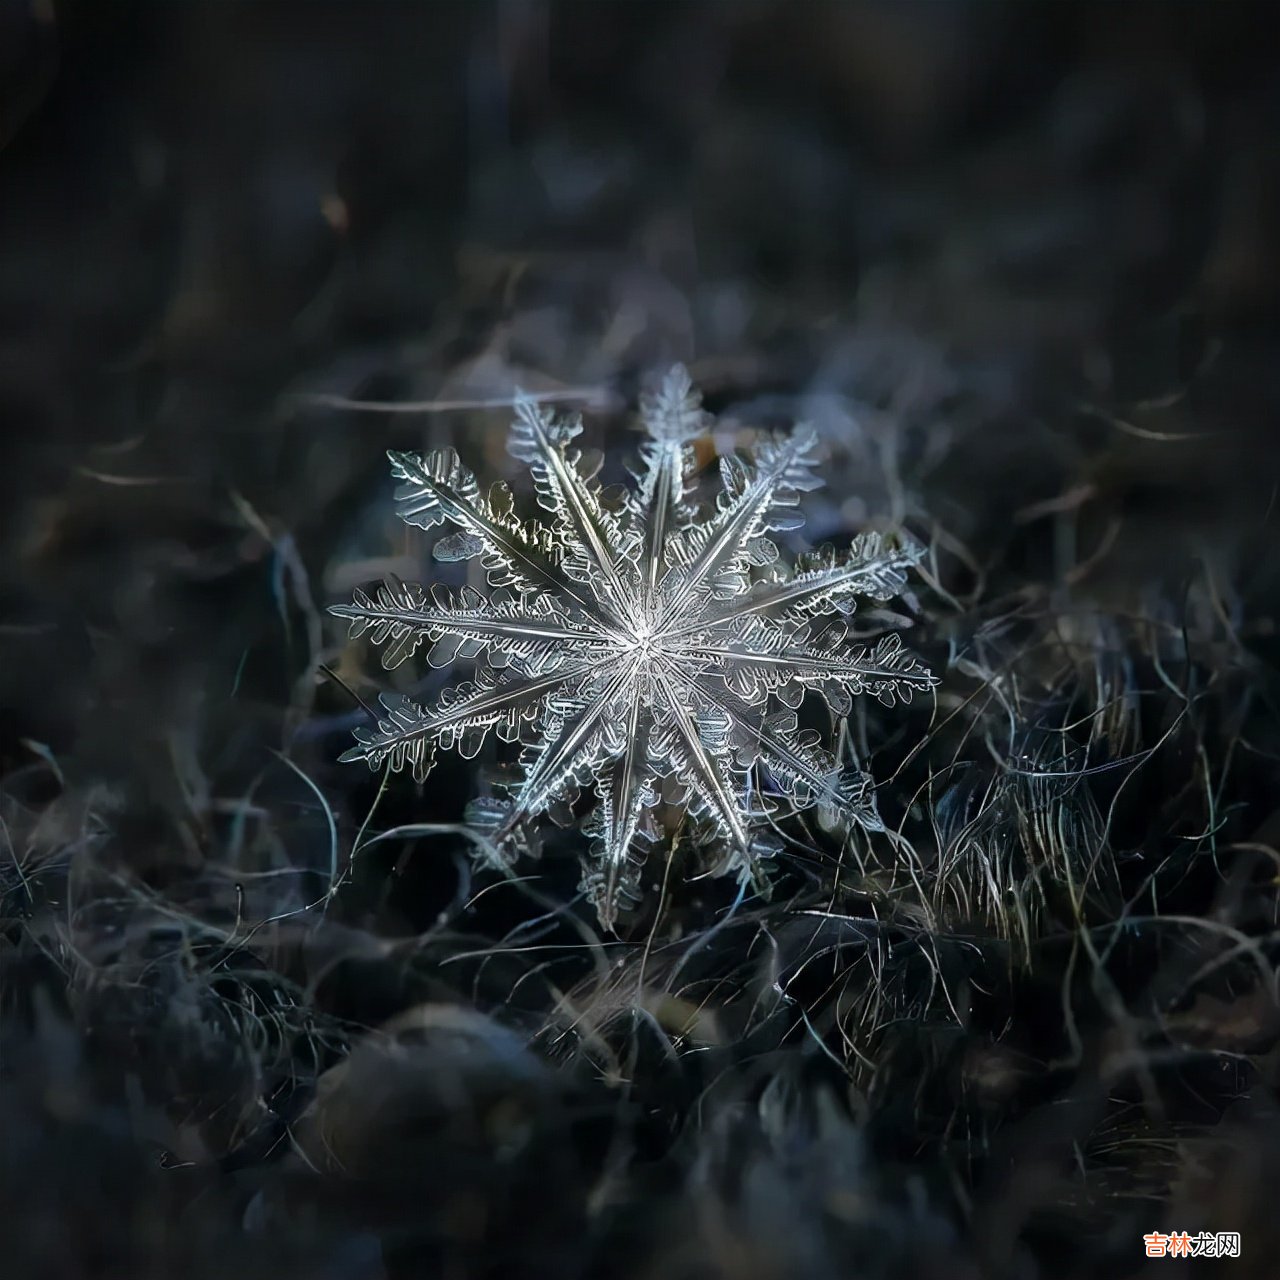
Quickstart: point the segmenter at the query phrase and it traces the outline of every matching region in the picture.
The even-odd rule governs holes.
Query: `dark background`
[[[1090,1276],[1138,1272],[1145,1231],[1241,1231],[1244,1255],[1221,1274],[1271,1276],[1276,1156],[1277,572],[1280,257],[1280,71],[1268,4],[727,0],[723,3],[112,3],[0,0],[0,1245],[6,1276]],[[803,830],[774,897],[719,927],[731,891],[679,882],[613,939],[598,939],[576,895],[576,837],[556,837],[522,888],[492,884],[454,830],[350,852],[378,780],[333,762],[388,677],[321,612],[363,581],[438,572],[391,514],[384,450],[455,443],[483,476],[515,478],[502,408],[381,413],[338,402],[465,403],[561,391],[622,479],[635,395],[674,360],[685,360],[733,449],[760,426],[810,418],[828,443],[827,488],[806,505],[814,542],[901,520],[936,549],[908,638],[945,678],[939,708],[862,718],[886,810],[922,852],[916,884],[884,865],[842,869],[838,848]],[[368,822],[459,823],[476,769],[446,760],[421,795],[397,782]],[[1048,792],[1007,769],[1014,757],[1055,762]],[[998,863],[996,903],[978,906],[983,855]]]

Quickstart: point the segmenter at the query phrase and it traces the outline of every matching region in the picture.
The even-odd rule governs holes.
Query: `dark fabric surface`
[[[1276,428],[1280,397],[1280,73],[1267,3],[814,2],[134,3],[0,0],[0,1273],[7,1277],[836,1277],[1094,1277],[1180,1265],[1196,1274],[1271,1277],[1276,1244],[1280,768]],[[514,388],[562,395],[617,481],[636,447],[635,396],[682,360],[721,421],[705,459],[802,418],[820,432],[828,458],[794,548],[900,522],[932,549],[899,620],[943,684],[905,713],[861,707],[847,723],[900,841],[845,842],[795,818],[768,902],[655,862],[643,904],[613,935],[600,933],[576,892],[580,832],[556,830],[510,883],[475,865],[458,823],[498,758],[445,757],[422,789],[336,762],[381,689],[434,693],[452,673],[380,667],[323,609],[383,575],[460,580],[393,518],[385,451],[454,445],[483,478],[525,483],[504,446]],[[1238,1260],[1147,1263],[1144,1232],[1240,1232]]]

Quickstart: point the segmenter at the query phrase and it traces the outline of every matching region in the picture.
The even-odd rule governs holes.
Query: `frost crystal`
[[[523,745],[521,774],[504,799],[475,801],[468,816],[510,857],[537,815],[566,816],[583,785],[599,797],[585,826],[594,850],[582,884],[607,928],[636,893],[643,852],[660,836],[655,810],[664,802],[692,814],[723,869],[761,883],[761,860],[779,846],[759,823],[772,809],[753,782],[756,770],[796,807],[815,806],[826,824],[847,820],[880,829],[870,777],[819,745],[820,734],[798,728],[797,707],[814,690],[838,717],[849,713],[853,696],[868,692],[888,706],[936,682],[892,633],[869,645],[850,640],[847,620],[859,595],[883,602],[901,592],[920,550],[899,538],[864,532],[847,550],[818,549],[787,568],[769,534],[800,527],[799,496],[816,487],[816,437],[806,428],[760,442],[749,459],[720,459],[721,491],[713,509],[700,511],[691,499],[697,461],[693,441],[707,430],[708,414],[679,366],[641,406],[645,434],[635,488],[615,500],[594,482],[601,461],[578,450],[579,418],[558,419],[528,400],[518,403],[509,451],[530,467],[544,523],[522,520],[505,483],[483,492],[454,450],[390,454],[401,518],[423,530],[454,526],[433,548],[437,561],[479,558],[492,592],[390,582],[331,610],[384,648],[383,666],[394,669],[426,642],[432,667],[474,658],[480,673],[424,707],[400,695],[382,695],[386,716],[341,758],[427,775],[439,747],[475,758],[488,734]]]

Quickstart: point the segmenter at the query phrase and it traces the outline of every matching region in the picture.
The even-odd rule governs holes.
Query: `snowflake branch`
[[[356,729],[357,745],[341,755],[341,762],[364,760],[374,769],[387,760],[394,772],[412,763],[416,781],[424,780],[432,765],[430,747],[458,742],[464,730],[481,730],[470,756],[475,754],[489,729],[502,725],[504,737],[514,738],[521,719],[534,717],[556,689],[581,676],[585,677],[601,664],[588,664],[560,670],[537,678],[511,679],[495,684],[491,679],[464,683],[444,692],[435,709],[428,709],[400,694],[383,694],[381,700],[389,715],[379,721],[375,729]],[[463,755],[468,756],[467,744],[461,744]]]
[[[617,621],[619,604],[627,595],[611,547],[622,544],[621,528],[616,518],[602,509],[598,496],[578,469],[577,456],[571,461],[566,452],[567,444],[581,432],[581,423],[575,419],[557,421],[531,401],[520,400],[508,448],[512,455],[528,464],[535,480],[540,505],[555,515],[564,532],[565,559],[562,565],[566,574],[590,586],[600,606]],[[598,590],[602,576],[604,591]]]
[[[572,599],[589,611],[595,611],[595,598],[556,566],[544,546],[528,536],[508,511],[498,520],[481,498],[473,474],[459,463],[455,451],[448,449],[426,455],[389,451],[393,473],[406,482],[396,493],[399,514],[407,523],[429,530],[448,520],[462,528],[464,535],[442,558],[439,544],[436,558],[461,559],[488,552],[485,564],[492,586],[513,582],[530,586],[541,586]]]
[[[791,437],[759,446],[754,469],[735,458],[721,458],[721,468],[729,503],[722,506],[708,526],[696,527],[671,540],[670,547],[676,561],[669,573],[680,576],[659,630],[677,626],[691,594],[740,591],[745,565],[751,555],[751,544],[766,531],[798,527],[803,518],[791,511],[798,503],[800,493],[819,487],[821,483],[814,475],[816,438],[813,431],[798,429]]]
[[[331,605],[328,612],[351,621],[349,636],[354,640],[367,633],[374,645],[385,646],[382,662],[385,669],[394,669],[411,656],[425,639],[433,644],[427,660],[432,667],[443,667],[458,658],[470,659],[490,647],[533,668],[563,662],[567,645],[592,647],[593,633],[571,624],[546,596],[491,601],[472,588],[464,586],[456,599],[438,584],[429,594],[424,587],[390,578],[378,587],[375,597],[357,588],[352,603]]]

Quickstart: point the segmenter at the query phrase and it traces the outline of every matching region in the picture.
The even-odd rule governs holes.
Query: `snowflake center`
[[[649,621],[645,620],[636,624],[632,631],[632,650],[646,661],[651,660],[659,647],[659,639]]]

